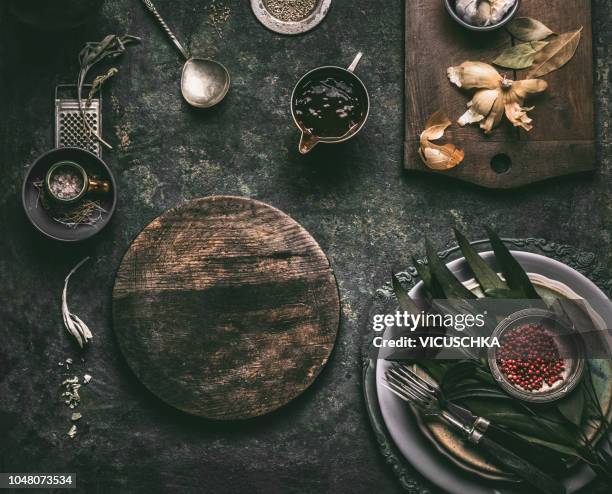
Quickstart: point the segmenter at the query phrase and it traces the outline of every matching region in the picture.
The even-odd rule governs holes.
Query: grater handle
[[[142,2],[148,10],[152,13],[166,33],[170,38],[179,50],[186,60],[190,59],[191,57],[189,53],[183,46],[176,37],[172,31],[168,26],[157,10],[153,3],[149,0],[142,0]]]

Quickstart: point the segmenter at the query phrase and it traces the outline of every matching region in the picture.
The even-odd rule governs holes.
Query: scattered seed
[[[77,429],[76,425],[73,424],[69,430],[67,434],[73,440],[77,433]]]

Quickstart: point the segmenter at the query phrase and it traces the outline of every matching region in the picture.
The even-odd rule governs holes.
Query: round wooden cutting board
[[[117,273],[113,294],[113,320],[120,347],[130,367],[145,386],[165,402],[183,411],[209,419],[228,420],[253,418],[279,408],[301,394],[314,380],[330,356],[338,330],[340,305],[337,284],[325,254],[307,231],[287,215],[268,205],[251,199],[225,196],[214,196],[192,201],[167,211],[145,228],[133,242],[124,257]]]

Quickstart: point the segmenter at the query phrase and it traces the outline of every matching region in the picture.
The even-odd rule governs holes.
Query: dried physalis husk
[[[545,81],[534,79],[515,81],[503,77],[491,66],[485,63],[468,61],[458,66],[448,68],[448,76],[451,82],[464,89],[477,89],[471,101],[467,103],[468,110],[459,118],[458,123],[462,126],[473,123],[480,123],[480,127],[488,134],[501,123],[504,114],[513,125],[524,129],[528,131],[532,129],[532,121],[526,113],[534,107],[524,107],[524,101],[528,95],[540,93],[546,90],[548,85]]]
[[[443,145],[437,145],[430,142],[442,138],[446,129],[452,124],[451,120],[442,112],[438,111],[431,116],[426,124],[426,129],[421,133],[419,153],[425,165],[434,170],[447,170],[453,168],[463,161],[464,157],[464,151],[450,143]]]
[[[447,72],[450,80],[459,87],[466,89],[480,88],[497,89],[503,78],[494,67],[486,63],[480,62],[472,62],[468,61],[456,67],[450,67]]]

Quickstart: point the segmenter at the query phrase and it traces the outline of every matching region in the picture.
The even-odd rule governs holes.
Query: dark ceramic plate
[[[472,470],[457,467],[439,448],[432,445],[431,439],[424,434],[418,420],[402,402],[380,385],[385,368],[389,362],[378,360],[373,357],[365,361],[364,382],[368,410],[381,445],[389,462],[395,465],[401,470],[400,462],[407,461],[428,479],[451,494],[468,492],[476,494],[494,494],[502,486],[510,492],[512,483],[488,480]],[[593,309],[607,321],[612,321],[612,308],[609,300],[603,292],[586,277],[564,264],[544,256],[525,252],[514,252],[515,256],[528,272],[537,273],[563,283],[568,286],[584,299],[589,300]],[[594,475],[591,470],[583,466],[577,466],[569,471],[563,480],[568,492],[575,492],[593,480]],[[449,263],[449,268],[464,282],[472,276],[463,258]],[[413,295],[422,288],[418,284],[411,293]],[[382,307],[377,307],[376,312],[380,312]],[[484,256],[488,261],[490,256]]]
[[[109,222],[114,212],[117,201],[117,195],[116,182],[110,169],[102,160],[95,155],[85,150],[78,148],[59,148],[48,152],[39,157],[28,170],[22,187],[22,200],[24,209],[27,216],[36,229],[46,236],[55,240],[70,242],[83,241],[99,233]],[[105,211],[101,213],[101,218],[93,225],[78,225],[74,227],[70,227],[56,221],[43,206],[41,202],[41,190],[33,184],[44,180],[47,170],[54,164],[64,160],[78,163],[84,167],[89,176],[110,182],[111,189],[109,194],[97,197]]]

